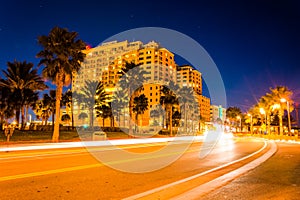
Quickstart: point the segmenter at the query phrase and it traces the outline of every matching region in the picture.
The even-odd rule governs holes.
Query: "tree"
[[[242,112],[240,108],[236,107],[229,107],[226,111],[226,116],[228,120],[229,118],[230,122],[232,122],[234,122],[237,127],[237,118],[238,116],[242,117]],[[233,124],[230,123],[230,128],[231,130],[231,125]]]
[[[51,111],[48,104],[47,106],[44,101],[41,99],[40,101],[39,99],[33,107],[33,110],[36,115],[37,119],[41,119],[42,121],[42,125],[47,125],[47,121],[49,118],[51,114]]]
[[[117,90],[113,93],[112,102],[112,107],[113,115],[117,116],[118,120],[118,123],[120,127],[121,125],[121,116],[123,116],[123,125],[125,128],[125,119],[126,105],[130,104],[129,103],[129,100],[127,92],[119,88],[117,88]],[[122,112],[123,110],[123,114]]]
[[[112,127],[112,123],[113,119],[112,121],[113,116],[111,107],[110,105],[112,104],[101,104],[103,105],[98,105],[96,108],[96,117],[101,117],[102,119],[102,126],[105,127],[105,120],[106,118],[110,118],[111,120],[110,127]]]
[[[72,102],[73,104],[72,91],[73,90],[68,90],[63,94],[62,99],[62,105],[65,106],[71,110],[71,121],[72,131],[74,128],[74,124],[73,109]]]
[[[133,113],[135,113],[136,126],[136,130],[137,132],[137,128],[139,124],[138,119],[138,117],[139,115],[144,113],[148,108],[148,98],[143,94],[140,95],[134,98],[133,105]]]
[[[120,85],[119,86],[121,90],[126,91],[127,95],[129,98],[129,114],[130,118],[133,116],[132,111],[133,105],[133,101],[134,97],[138,95],[139,92],[143,89],[142,85],[148,80],[146,74],[149,74],[142,68],[141,68],[139,64],[135,64],[134,62],[126,62],[124,68],[123,66],[121,70],[120,68],[119,74],[121,78],[119,81]],[[131,119],[129,119],[129,135],[132,135],[132,126]]]
[[[85,55],[82,51],[86,47],[85,43],[81,40],[77,38],[78,34],[75,32],[69,32],[66,28],[54,27],[49,33],[48,35],[38,36],[38,43],[44,48],[37,55],[38,58],[41,58],[39,65],[43,65],[45,66],[42,72],[43,77],[52,81],[56,84],[56,117],[54,129],[52,139],[53,142],[57,142],[59,138],[59,132],[60,110],[60,103],[62,95],[62,90],[64,85],[70,84],[71,77],[73,72],[78,72],[80,68],[80,63],[83,62]]]
[[[27,63],[26,61],[20,62],[15,60],[14,62],[7,62],[7,70],[2,70],[5,79],[0,79],[0,88],[7,88],[10,92],[8,97],[10,102],[13,106],[15,111],[15,116],[17,124],[19,124],[20,111],[22,116],[21,121],[22,125],[24,125],[25,119],[25,110],[27,94],[31,94],[36,91],[46,89],[47,87],[42,79],[38,74],[36,69],[34,69],[33,63]]]
[[[7,88],[0,88],[0,130],[2,130],[3,124],[3,123],[7,123],[7,119],[13,117],[14,115],[14,110],[12,105],[9,100],[10,92],[11,91]]]
[[[179,88],[175,83],[171,81],[168,87],[164,85],[161,90],[160,104],[164,106],[168,114],[169,118],[169,125],[168,127],[170,131],[170,136],[172,136],[172,123],[173,107],[179,103],[178,101],[178,97],[176,95],[176,91],[180,90],[179,89]]]
[[[190,111],[194,111],[194,106],[195,100],[194,91],[192,87],[184,86],[181,88],[180,88],[178,93],[179,95],[178,100],[179,98],[180,103],[182,103],[182,108],[180,109],[184,112],[180,113],[183,114],[184,118],[184,128],[185,132],[187,132],[188,120],[191,116],[192,115],[196,113]],[[179,116],[178,114],[175,116]],[[191,114],[190,115],[190,116],[187,115]],[[199,109],[198,110],[199,112]]]
[[[61,121],[65,122],[69,122],[71,119],[70,115],[69,114],[65,114],[61,116]]]
[[[81,88],[80,92],[74,92],[74,98],[81,104],[83,109],[88,109],[89,113],[90,121],[89,126],[93,128],[94,120],[94,110],[102,106],[103,105],[107,105],[109,98],[108,94],[106,93],[103,85],[102,82],[94,81],[87,80],[86,82],[85,80],[85,85]]]
[[[42,101],[44,106],[48,109],[48,112],[50,112],[52,116],[52,126],[54,130],[54,117],[56,113],[56,90],[51,90],[50,89],[49,94],[44,94],[43,97]]]

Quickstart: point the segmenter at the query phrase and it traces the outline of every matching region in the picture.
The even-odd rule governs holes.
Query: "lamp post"
[[[240,124],[239,122],[240,128],[240,132],[242,132],[241,128],[242,130],[241,121],[241,117],[239,116],[237,116],[237,119],[239,119]]]
[[[250,132],[252,136],[253,133],[253,119],[251,114],[250,113],[246,114],[250,117]]]
[[[291,129],[290,114],[290,107],[289,100],[288,102],[285,98],[281,98],[280,100],[283,104],[284,103],[286,102],[287,106],[287,110],[288,120],[288,132],[290,135]]]

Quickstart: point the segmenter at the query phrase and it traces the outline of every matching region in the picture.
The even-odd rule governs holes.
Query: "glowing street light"
[[[290,135],[291,129],[290,114],[290,109],[289,100],[288,102],[285,98],[281,98],[280,100],[283,104],[284,103],[286,102],[287,106],[287,110],[288,120],[288,132]]]

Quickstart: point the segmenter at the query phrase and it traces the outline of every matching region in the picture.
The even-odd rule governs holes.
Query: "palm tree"
[[[185,132],[187,132],[187,128],[188,118],[189,118],[188,113],[193,114],[193,112],[191,112],[195,107],[194,108],[195,99],[194,92],[192,87],[184,86],[179,90],[178,94],[179,96],[178,98],[179,100],[183,105],[181,109],[182,111],[183,109],[183,113],[180,113],[184,115],[184,124]],[[178,113],[177,116],[179,116]]]
[[[42,100],[38,100],[34,106],[33,105],[33,110],[36,115],[37,119],[41,119],[42,121],[42,125],[47,125],[47,122],[51,114],[50,107],[49,109],[49,105],[44,104],[44,101]]]
[[[51,113],[52,117],[52,127],[54,130],[54,116],[56,113],[56,90],[51,90],[50,89],[49,94],[44,94],[43,97],[42,102],[43,100],[43,105],[45,105],[50,113]]]
[[[62,99],[62,105],[67,107],[70,108],[71,112],[71,121],[72,131],[74,128],[74,124],[73,109],[72,102],[73,104],[72,94],[72,90],[68,90],[63,94]]]
[[[118,117],[118,123],[120,127],[121,125],[121,116],[123,116],[123,125],[125,128],[125,112],[126,104],[127,106],[129,102],[128,93],[127,95],[126,91],[122,90],[119,88],[117,88],[117,91],[113,93],[112,102],[112,104],[113,114]],[[123,114],[122,112],[123,110]]]
[[[7,122],[7,119],[12,117],[14,116],[14,112],[13,107],[9,100],[10,92],[11,91],[7,88],[0,88],[0,130],[2,130],[3,124],[3,123]]]
[[[282,118],[284,114],[284,110],[288,110],[287,105],[286,103],[282,103],[281,99],[285,99],[285,101],[289,102],[289,111],[290,113],[293,109],[293,105],[292,107],[293,102],[292,98],[293,92],[286,87],[284,86],[277,86],[274,88],[270,88],[271,93],[267,94],[269,96],[268,100],[269,100],[271,105],[276,105],[276,104],[280,105],[278,110],[279,124],[279,132],[281,136],[283,133],[282,122]]]
[[[31,90],[25,90],[24,102],[25,108],[25,122],[27,122],[29,113],[29,108],[33,108],[38,100],[40,98],[38,97],[39,93],[37,92],[35,92]],[[22,129],[24,128],[23,126]]]
[[[65,122],[69,122],[71,119],[70,115],[69,114],[65,114],[61,116],[61,121]]]
[[[85,55],[82,51],[86,47],[85,43],[81,40],[77,38],[78,34],[75,32],[69,32],[66,28],[54,27],[48,35],[39,36],[38,39],[39,44],[43,47],[43,50],[38,53],[36,57],[41,58],[39,65],[44,65],[45,67],[42,72],[43,77],[52,81],[56,84],[56,116],[55,125],[52,138],[52,142],[57,142],[59,138],[60,104],[62,94],[62,90],[64,85],[70,84],[71,77],[73,72],[78,72],[80,68],[80,63],[83,62]]]
[[[19,124],[20,111],[22,115],[22,125],[24,125],[25,117],[26,94],[34,92],[38,90],[43,90],[47,88],[42,79],[38,74],[37,69],[32,68],[34,67],[33,63],[27,63],[26,61],[20,62],[15,60],[14,62],[7,62],[7,70],[2,70],[5,79],[0,79],[0,88],[6,88],[11,91],[9,97],[11,105],[13,104],[15,112],[15,116],[17,124]]]
[[[93,127],[94,121],[94,110],[103,105],[107,105],[109,98],[108,94],[107,94],[101,81],[100,82],[87,80],[85,83],[84,87],[80,89],[80,92],[74,92],[73,97],[82,105],[83,109],[88,109],[89,111],[90,122],[88,126]]]
[[[237,123],[237,117],[240,116],[241,118],[242,113],[241,109],[237,107],[229,107],[226,111],[226,116],[228,120],[229,118],[230,122],[234,122],[235,122],[236,125]],[[233,124],[230,123],[229,126],[230,124],[230,128],[231,130],[231,125]]]
[[[113,115],[112,110],[110,104],[104,104],[100,105],[95,108],[96,110],[96,116],[97,118],[100,117],[102,118],[102,127],[105,127],[105,120],[106,118],[110,118],[111,120],[110,127],[112,127],[112,121]]]
[[[170,136],[172,136],[172,123],[173,107],[179,103],[178,98],[176,95],[176,91],[180,90],[179,89],[179,88],[174,82],[170,82],[169,85],[169,87],[165,86],[162,87],[161,91],[160,104],[164,106],[168,114],[169,118],[169,125],[168,127],[170,132]]]
[[[133,105],[133,113],[135,113],[136,126],[136,130],[137,132],[137,128],[139,124],[138,119],[138,117],[139,115],[144,113],[148,108],[148,98],[143,94],[140,95],[134,98]]]
[[[139,67],[140,65],[133,62],[126,62],[124,67],[119,71],[119,75],[122,76],[119,82],[120,84],[120,89],[127,92],[129,99],[129,114],[131,118],[132,116],[133,100],[143,88],[142,85],[149,79],[144,75],[148,74],[143,68]],[[129,135],[132,135],[132,126],[131,119],[129,119]]]

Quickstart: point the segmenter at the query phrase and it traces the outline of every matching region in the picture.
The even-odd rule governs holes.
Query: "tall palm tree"
[[[121,125],[121,115],[123,118],[123,125],[125,128],[125,115],[126,109],[125,111],[126,105],[130,104],[129,103],[129,100],[128,95],[126,91],[120,89],[120,88],[116,88],[118,89],[113,93],[112,102],[113,115],[117,116],[118,118],[118,123],[120,127]],[[122,112],[123,110],[123,114]]]
[[[135,113],[136,126],[136,130],[137,132],[137,128],[139,124],[138,119],[138,117],[139,115],[144,113],[148,108],[148,98],[143,94],[140,95],[134,98],[133,105],[133,113]]]
[[[194,92],[192,87],[184,86],[182,87],[181,87],[178,93],[179,97],[178,98],[182,106],[181,110],[184,111],[180,114],[183,114],[184,118],[184,126],[185,132],[187,132],[187,128],[188,118],[189,118],[188,113],[191,114],[195,114],[191,111],[195,111],[193,110],[195,107],[194,105],[195,101],[195,97]],[[175,116],[179,116],[178,114]]]
[[[169,118],[169,125],[168,127],[170,132],[170,136],[172,136],[172,125],[173,119],[172,121],[173,110],[174,106],[179,104],[178,98],[176,95],[176,91],[180,90],[179,89],[178,85],[171,81],[169,84],[169,87],[165,86],[162,87],[161,92],[160,100],[160,104],[164,106],[168,114]]]
[[[37,55],[38,58],[41,58],[39,65],[43,65],[45,66],[42,72],[43,77],[52,81],[56,84],[56,117],[54,129],[52,139],[53,142],[57,142],[59,138],[60,104],[62,94],[62,90],[64,85],[70,84],[71,77],[73,72],[78,72],[80,68],[80,63],[83,62],[85,55],[82,51],[86,46],[82,40],[78,39],[77,40],[78,34],[77,32],[69,32],[66,28],[54,27],[49,33],[48,35],[38,36],[38,43],[44,48]]]
[[[123,68],[119,70],[119,74],[121,78],[119,82],[121,90],[126,91],[128,95],[129,99],[129,114],[131,118],[132,116],[133,100],[135,96],[137,96],[139,92],[143,89],[142,85],[148,80],[147,76],[144,76],[149,73],[147,72],[142,68],[141,68],[139,64],[135,64],[134,62],[126,62]],[[131,119],[129,119],[129,135],[132,135],[132,126]]]
[[[26,61],[20,62],[15,60],[14,62],[7,62],[7,70],[2,70],[5,79],[0,79],[0,88],[7,88],[10,92],[10,103],[14,105],[15,114],[17,125],[19,123],[20,111],[22,115],[22,125],[24,124],[25,118],[26,94],[28,94],[39,90],[43,90],[47,88],[42,79],[38,74],[37,69],[34,69],[33,63],[27,63]]]
[[[272,103],[269,104],[273,105],[276,104],[280,105],[279,109],[276,111],[278,111],[279,123],[279,130],[281,136],[283,133],[282,118],[284,114],[284,110],[287,110],[287,104],[281,102],[281,99],[284,99],[289,102],[289,111],[290,113],[293,109],[293,102],[292,98],[293,92],[290,90],[285,86],[277,86],[274,88],[270,88],[271,93],[267,94],[269,96],[268,100]]]

